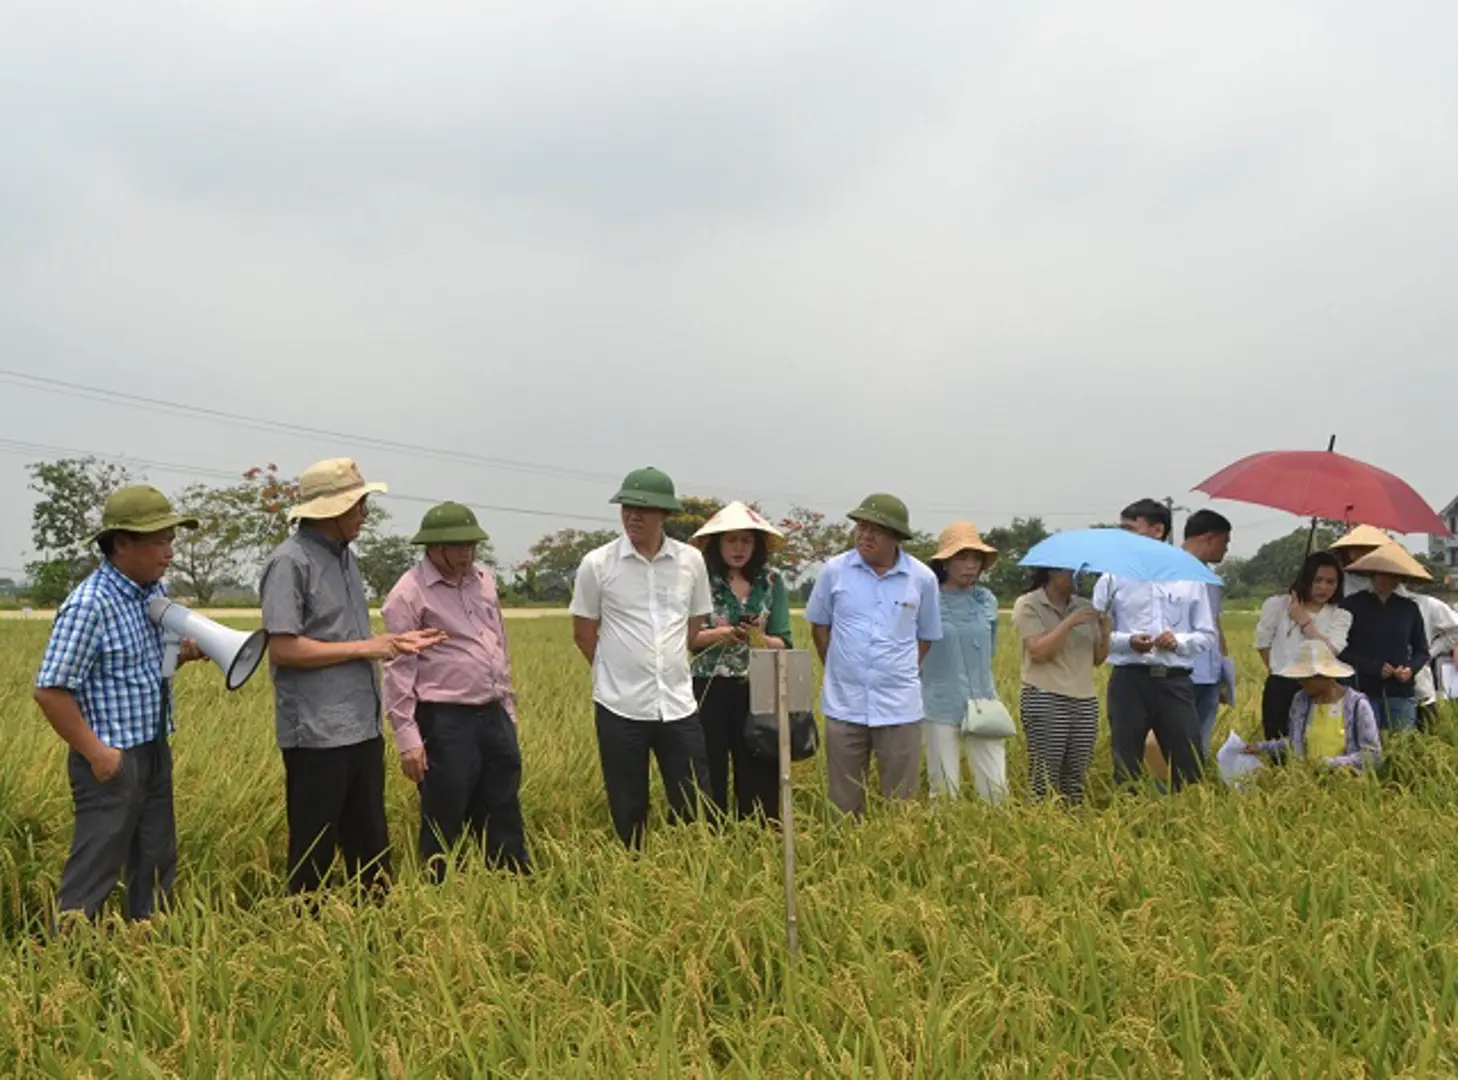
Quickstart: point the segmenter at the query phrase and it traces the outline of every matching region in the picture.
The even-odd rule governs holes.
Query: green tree
[[[517,588],[526,599],[538,601],[566,601],[570,596],[578,565],[589,552],[615,540],[619,534],[612,530],[585,530],[566,528],[542,537],[529,549],[528,556],[517,568]]]
[[[374,600],[382,601],[403,575],[413,568],[420,556],[422,549],[410,543],[408,538],[396,533],[377,530],[360,536],[356,543],[360,572]]]
[[[1265,543],[1239,570],[1241,583],[1251,590],[1276,592],[1289,588],[1298,575],[1308,550],[1309,526],[1303,526],[1282,537]],[[1329,523],[1318,526],[1313,551],[1327,548],[1340,534],[1339,529],[1334,529]]]
[[[235,488],[223,488],[197,483],[184,488],[175,500],[178,510],[197,518],[200,525],[195,529],[179,529],[174,546],[173,574],[183,588],[200,606],[212,603],[220,584],[238,574],[242,563],[250,553],[247,519],[239,514],[239,502]]]
[[[725,505],[723,501],[715,498],[684,495],[680,497],[681,511],[665,520],[663,528],[667,535],[682,542],[688,542],[694,534]]]
[[[791,508],[789,515],[779,521],[777,526],[787,539],[783,550],[775,556],[775,564],[791,583],[801,581],[813,569],[832,557],[848,549],[847,532],[839,523],[827,523],[824,513],[797,505]]]
[[[902,542],[901,548],[908,554],[925,563],[936,551],[938,546],[936,537],[923,530],[915,530],[911,538]]]
[[[41,606],[51,606],[61,601],[98,563],[100,555],[87,539],[99,528],[105,500],[112,492],[137,481],[124,466],[89,456],[28,464],[29,488],[39,496],[32,510],[32,546],[38,558],[24,567],[32,585],[32,601]]]
[[[1000,601],[1010,601],[1023,591],[1029,576],[1027,570],[1018,565],[1022,557],[1036,544],[1047,538],[1050,534],[1041,518],[1035,516],[1027,518],[1015,517],[1010,525],[990,528],[984,535],[985,540],[999,551],[998,561],[984,577],[983,583],[997,595]]]

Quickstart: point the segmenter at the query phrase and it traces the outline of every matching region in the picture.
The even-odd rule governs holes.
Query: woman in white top
[[[1307,556],[1296,581],[1289,592],[1272,597],[1263,604],[1254,642],[1268,671],[1262,698],[1263,727],[1267,741],[1289,736],[1289,718],[1292,702],[1301,688],[1299,681],[1274,674],[1293,664],[1304,641],[1320,640],[1336,655],[1346,647],[1353,616],[1338,605],[1343,589],[1343,570],[1338,557],[1329,552],[1316,552]]]

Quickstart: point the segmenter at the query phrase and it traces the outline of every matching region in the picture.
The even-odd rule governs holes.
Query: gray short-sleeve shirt
[[[271,634],[299,636],[326,642],[364,641],[372,636],[368,605],[357,561],[349,547],[325,537],[305,525],[276,548],[265,564],[259,586],[264,628]],[[270,666],[275,692],[277,741],[281,749],[339,747],[361,742],[381,735],[381,701],[378,670],[374,662],[361,660],[310,670]]]

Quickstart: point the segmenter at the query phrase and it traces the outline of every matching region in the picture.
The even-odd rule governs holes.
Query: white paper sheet
[[[1439,696],[1451,699],[1458,699],[1458,667],[1450,661],[1445,664],[1440,664],[1439,670],[1443,680],[1443,684],[1439,690]]]
[[[1245,743],[1238,735],[1232,732],[1217,753],[1216,758],[1218,768],[1222,779],[1226,784],[1238,788],[1249,776],[1263,767],[1263,761],[1257,756],[1244,753]]]

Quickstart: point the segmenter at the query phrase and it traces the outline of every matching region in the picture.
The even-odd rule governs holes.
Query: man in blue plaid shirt
[[[94,917],[124,872],[129,918],[142,919],[153,914],[158,889],[166,899],[176,875],[176,844],[169,735],[171,724],[170,681],[162,676],[163,631],[148,619],[148,601],[164,592],[161,580],[171,563],[175,528],[196,528],[197,520],[176,514],[163,494],[150,486],[119,489],[106,502],[101,529],[94,538],[104,556],[100,566],[67,597],[57,613],[48,647],[36,679],[36,700],[54,729],[69,744],[68,770],[75,811],[74,836],[57,897],[60,910]],[[201,657],[192,643],[182,644],[179,663]]]

